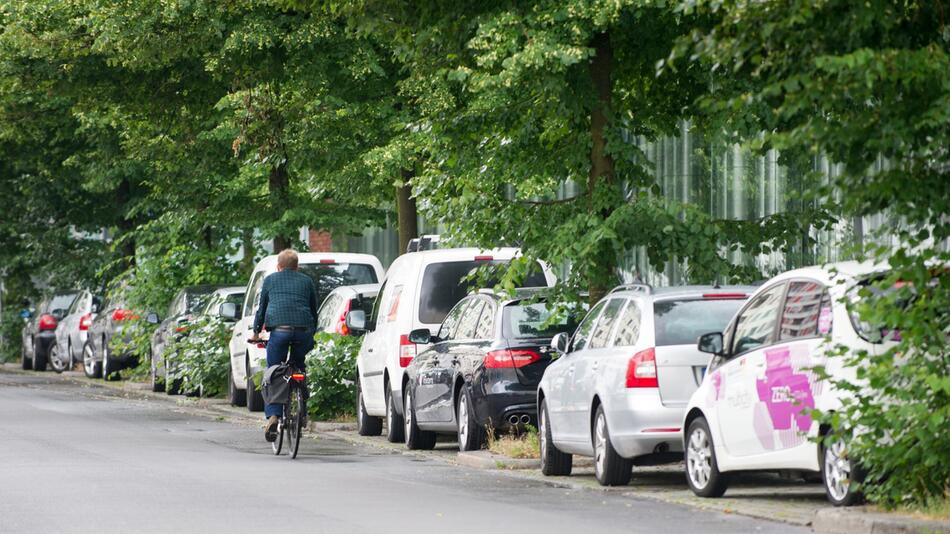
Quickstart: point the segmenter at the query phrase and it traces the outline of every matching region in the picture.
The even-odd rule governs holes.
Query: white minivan
[[[236,320],[229,343],[231,359],[228,400],[235,406],[246,404],[250,411],[263,411],[263,400],[259,390],[254,386],[252,377],[261,367],[260,362],[266,360],[266,352],[263,346],[247,344],[246,340],[253,335],[254,318],[259,304],[261,286],[265,277],[277,271],[277,255],[270,255],[259,261],[250,277],[245,293],[243,305],[231,318]],[[368,254],[336,253],[299,253],[298,271],[312,277],[316,286],[318,307],[333,289],[343,286],[378,283],[385,275],[379,258]]]
[[[812,419],[810,410],[832,411],[840,407],[843,392],[821,378],[814,368],[822,365],[830,376],[854,380],[855,369],[842,365],[842,358],[827,358],[826,349],[840,345],[874,354],[887,349],[888,345],[874,340],[850,314],[844,298],[876,272],[870,263],[845,262],[827,266],[802,268],[781,274],[762,285],[732,319],[723,333],[713,332],[700,336],[698,349],[713,354],[704,381],[692,396],[683,422],[687,481],[695,494],[706,497],[719,497],[726,491],[731,472],[754,470],[821,472],[828,499],[835,505],[852,505],[858,497],[851,484],[857,473],[841,437],[832,435],[823,440],[815,439],[832,430]]]
[[[418,347],[408,340],[409,332],[426,327],[435,335],[449,310],[470,292],[472,285],[464,279],[482,265],[508,262],[519,254],[518,248],[502,248],[485,251],[476,248],[432,249],[399,256],[390,267],[370,316],[356,310],[347,316],[347,325],[353,330],[366,330],[357,361],[358,380],[357,410],[358,430],[361,435],[379,435],[382,430],[382,416],[387,418],[387,439],[392,442],[403,441],[402,401],[402,386],[405,369],[419,351],[425,350],[426,346]],[[546,265],[541,264],[522,281],[522,287],[546,287],[554,284],[556,278]]]

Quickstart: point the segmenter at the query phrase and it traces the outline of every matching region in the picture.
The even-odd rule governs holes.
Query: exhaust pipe
[[[524,425],[528,425],[531,421],[530,416],[525,414],[526,415],[521,415],[520,419],[520,423]]]
[[[518,416],[517,414],[513,414],[508,417],[508,421],[510,425],[514,426],[518,424],[519,420]]]
[[[665,453],[669,451],[669,444],[665,442],[662,442],[655,446],[654,453]]]

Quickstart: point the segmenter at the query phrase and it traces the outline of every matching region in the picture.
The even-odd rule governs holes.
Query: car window
[[[460,319],[464,310],[471,304],[471,299],[460,301],[449,313],[448,313],[439,330],[438,337],[442,340],[448,340],[455,339],[456,330]]]
[[[535,338],[550,338],[558,333],[565,332],[569,333],[574,331],[581,316],[585,310],[585,306],[577,306],[571,309],[563,310],[549,310],[545,302],[536,302],[529,304],[521,302],[517,302],[504,307],[502,315],[502,335],[506,338],[520,339]],[[556,317],[552,318],[552,312],[558,312]]]
[[[588,341],[596,321],[607,301],[601,301],[592,308],[582,321],[579,326],[573,337],[571,351],[578,351],[587,347]]]
[[[733,346],[730,352],[733,356],[744,353],[762,346],[770,345],[775,342],[775,329],[785,284],[783,283],[773,287],[754,297],[748,305],[737,318],[735,330],[733,337]]]
[[[823,284],[813,281],[791,281],[787,292],[780,330],[780,340],[813,337],[830,332],[830,320],[831,316],[830,299],[826,289]],[[819,330],[819,321],[822,314],[825,316],[824,320],[826,324]]]
[[[635,301],[630,300],[618,320],[618,325],[613,344],[615,346],[631,346],[635,345],[639,337],[641,321],[642,318],[640,308]]]
[[[485,304],[484,300],[478,299],[473,299],[471,305],[465,311],[460,318],[458,328],[455,337],[457,339],[474,339],[476,327],[480,316]]]
[[[224,300],[225,303],[232,303],[236,305],[236,306],[240,306],[243,302],[244,298],[244,293],[233,293],[226,296]]]
[[[592,349],[606,347],[609,341],[609,336],[613,328],[616,324],[616,320],[626,300],[618,297],[609,301],[604,310],[591,335],[588,347]]]
[[[485,306],[478,321],[478,323],[473,338],[481,340],[485,339],[489,339],[493,337],[496,312],[496,306],[488,301]]]
[[[381,304],[383,299],[386,295],[387,285],[386,287],[387,282],[384,281],[379,290],[378,296],[374,301],[367,325],[371,328],[375,328],[380,311]]]
[[[330,295],[323,303],[318,311],[317,324],[318,329],[323,330],[329,327],[338,305],[340,298],[338,295]]]
[[[201,290],[193,290],[185,293],[185,297],[182,301],[183,308],[180,313],[193,313],[204,308],[213,294],[214,289],[212,288]]]
[[[347,286],[378,283],[375,269],[371,265],[351,263],[312,263],[299,265],[299,271],[309,276],[313,281],[316,289],[318,305],[322,304],[323,300],[335,289],[342,286]]]
[[[477,280],[463,280],[479,267],[488,264],[496,265],[507,261],[482,261],[470,260],[462,261],[433,263],[427,266],[424,271],[420,292],[419,315],[419,321],[428,324],[441,323],[452,306],[470,293]],[[520,287],[547,287],[547,282],[539,264],[537,269],[527,276]],[[494,286],[496,281],[490,278],[485,283],[486,287]]]
[[[89,293],[81,293],[79,297],[75,298],[72,303],[67,310],[66,315],[70,315],[79,312],[86,304],[89,299]]]
[[[61,310],[65,311],[69,309],[78,294],[76,293],[69,293],[65,294],[56,294],[51,300],[46,310],[50,312],[57,310]]]
[[[396,320],[398,316],[398,311],[401,301],[401,297],[403,290],[403,285],[394,286],[387,308],[386,317],[386,322],[392,322]]]
[[[260,271],[255,274],[250,286],[249,290],[246,296],[243,314],[245,317],[250,316],[253,312],[254,308],[258,303],[260,290],[263,278],[263,271]]]
[[[695,345],[700,335],[711,332],[721,332],[745,301],[745,298],[710,298],[708,299],[691,299],[660,301],[654,302],[654,326],[656,346],[685,345]]]

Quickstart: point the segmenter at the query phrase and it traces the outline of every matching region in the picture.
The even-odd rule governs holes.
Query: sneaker
[[[277,438],[279,419],[277,416],[272,416],[267,420],[264,431],[265,436],[265,440],[269,442],[274,442]]]

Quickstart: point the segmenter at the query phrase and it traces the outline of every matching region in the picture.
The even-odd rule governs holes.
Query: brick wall
[[[332,235],[328,232],[310,229],[308,239],[309,251],[314,252],[328,252],[332,251]]]

